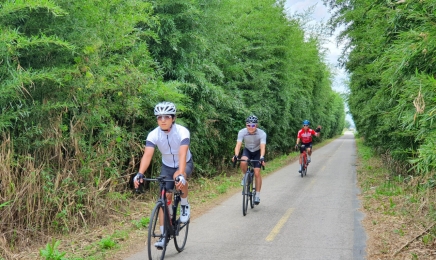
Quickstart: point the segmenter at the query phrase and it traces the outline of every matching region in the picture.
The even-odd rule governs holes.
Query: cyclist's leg
[[[194,167],[193,161],[192,158],[186,163],[185,172],[188,179],[189,179],[193,171]],[[186,184],[183,186],[181,190],[183,194],[181,196],[182,200],[183,199],[187,198],[188,194],[188,180],[186,180]],[[177,168],[176,170],[173,174],[173,179],[174,179],[181,174]]]
[[[304,145],[302,142],[302,147],[301,145],[299,149],[300,149],[299,165],[299,173],[301,173],[303,169],[302,170],[302,166],[303,160],[302,162],[303,158],[303,153],[305,149],[304,147],[303,149],[303,145]]]
[[[260,203],[260,193],[262,185],[262,180],[260,172],[260,166],[261,168],[260,162],[255,162],[253,164],[255,179],[255,187],[256,191],[254,201],[256,205]],[[250,152],[250,159],[253,160],[259,160],[260,158],[260,150],[254,152]]]
[[[240,164],[240,168],[243,175],[245,175],[245,174],[247,170],[247,162],[245,161],[241,161]],[[241,160],[247,160],[248,158],[247,156],[243,155],[241,156]]]
[[[180,202],[181,207],[181,211],[180,216],[181,222],[187,222],[190,218],[190,206],[188,200],[188,182],[186,179],[186,182],[181,189],[182,193],[180,197],[181,197],[181,204]],[[193,163],[192,158],[186,163],[185,172],[188,180],[192,173],[194,168],[194,164]],[[180,173],[178,169],[174,172],[173,176],[174,180],[178,175],[179,177]]]
[[[241,160],[246,160],[250,158],[250,151],[248,149],[244,148],[241,156]],[[240,167],[243,175],[245,175],[245,173],[247,170],[247,162],[243,161],[240,162]]]
[[[240,163],[240,167],[243,177],[242,176],[241,186],[243,186],[244,177],[248,167],[246,161],[241,161]],[[241,156],[241,160],[247,160],[249,158],[250,154],[250,152],[245,148],[244,148]]]
[[[255,182],[255,189],[256,191],[254,199],[254,202],[257,206],[260,202],[260,193],[262,184],[262,180],[260,172],[260,168],[254,168]]]
[[[173,169],[165,165],[162,165],[161,170],[161,172],[160,176],[163,176],[165,179],[170,180],[172,179],[173,173]],[[164,222],[164,214],[161,209],[159,212],[159,221],[162,228],[163,228]],[[172,194],[171,192],[167,192],[166,194],[167,204],[168,202],[167,206],[171,205],[172,199]],[[174,187],[174,183],[172,182],[166,182],[165,186],[167,191],[171,191]]]
[[[261,173],[260,175],[261,166],[260,162],[255,162],[254,165],[255,184],[257,194],[256,195],[261,191],[262,182]],[[260,158],[260,150],[253,152],[251,152],[250,159],[255,160],[259,160]]]
[[[261,170],[260,168],[254,168],[255,182],[256,192],[258,192],[258,194],[261,190],[262,183]]]
[[[312,142],[311,142],[307,144],[306,144],[308,160],[308,162],[311,162],[312,146]]]

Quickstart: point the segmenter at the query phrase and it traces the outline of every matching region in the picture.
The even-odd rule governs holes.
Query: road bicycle
[[[247,162],[247,170],[243,178],[243,188],[242,192],[243,198],[242,207],[243,215],[244,217],[247,213],[248,206],[248,202],[250,202],[250,207],[254,209],[254,200],[256,193],[256,191],[254,183],[254,167],[253,163],[260,162],[262,161],[258,160],[254,160],[248,159],[246,160],[242,159],[238,159],[234,161],[234,167],[239,160],[239,162],[243,161]],[[262,169],[264,169],[264,166],[262,166]]]
[[[307,172],[307,168],[309,164],[307,158],[307,148],[304,144],[300,144],[302,145],[299,148],[301,153],[300,152],[301,164],[300,166],[301,170],[301,174],[300,172],[301,177],[306,176]],[[302,149],[303,151],[302,153],[301,151]]]
[[[186,244],[188,234],[190,219],[185,223],[181,223],[179,216],[176,214],[180,213],[180,204],[182,192],[179,190],[167,190],[166,185],[167,182],[176,182],[173,180],[167,180],[164,176],[160,176],[154,179],[150,178],[142,178],[145,181],[159,182],[160,192],[160,196],[155,205],[150,216],[150,220],[148,230],[147,247],[149,260],[160,259],[164,259],[167,246],[170,240],[174,238],[174,244],[177,251],[182,252]],[[167,192],[172,193],[172,202],[168,203],[166,195]],[[163,241],[162,246],[155,246],[156,242]],[[160,228],[161,224],[163,224],[163,228]]]

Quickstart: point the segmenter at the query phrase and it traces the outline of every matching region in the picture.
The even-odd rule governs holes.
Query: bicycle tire
[[[248,191],[249,189],[250,198],[249,196],[250,203],[250,207],[253,208],[254,208],[254,197],[256,192],[254,186],[254,172],[252,172],[250,176],[250,178],[249,183],[250,183],[249,187]]]
[[[305,169],[304,164],[303,162],[300,166],[301,168],[301,173],[300,174],[303,179]],[[304,161],[304,156],[303,159]]]
[[[156,259],[163,260],[165,255],[167,243],[168,236],[164,235],[168,232],[164,227],[164,234],[163,234],[161,233],[159,221],[159,210],[163,209],[163,203],[160,201],[158,201],[155,206],[151,214],[150,219],[148,230],[147,247],[149,260],[154,260]],[[158,249],[155,244],[160,238],[164,239],[164,245],[162,249]]]
[[[307,159],[307,153],[304,157],[304,173],[305,177],[307,173],[307,168],[308,164]]]
[[[306,175],[307,165],[307,156],[306,152],[303,152],[302,156],[301,171],[301,177],[304,178],[302,177]]]
[[[177,224],[174,237],[174,243],[175,247],[178,252],[182,252],[183,251],[186,244],[187,239],[188,235],[190,221],[189,219],[186,223],[182,223],[180,220],[180,218],[177,219]]]
[[[247,213],[248,204],[249,196],[249,172],[247,171],[244,177],[244,182],[242,194],[243,196],[242,206],[243,214],[244,217]]]

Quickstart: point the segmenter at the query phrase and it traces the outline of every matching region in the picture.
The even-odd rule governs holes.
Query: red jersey
[[[297,138],[300,138],[301,142],[304,143],[311,143],[312,141],[312,135],[316,135],[316,132],[312,129],[308,129],[305,133],[304,128],[298,131]]]

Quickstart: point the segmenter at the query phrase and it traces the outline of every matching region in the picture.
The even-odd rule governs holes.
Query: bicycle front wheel
[[[245,216],[247,212],[248,205],[248,201],[250,196],[249,192],[249,178],[250,180],[249,174],[251,173],[247,172],[244,177],[244,182],[243,189],[242,193],[243,197],[242,207],[243,211],[243,216]]]
[[[249,197],[250,203],[250,207],[253,208],[254,208],[254,198],[256,193],[253,182],[254,182],[254,173],[251,173],[249,182],[250,183],[249,186],[248,191],[250,196]]]
[[[302,179],[304,175],[306,168],[305,170],[305,165],[303,162],[300,166],[301,171],[301,175]]]
[[[168,236],[165,235],[168,231],[160,229],[160,222],[164,215],[163,212],[163,203],[160,201],[156,203],[156,204],[151,214],[150,219],[148,233],[147,247],[148,251],[149,260],[154,260],[156,259],[163,260],[165,255]],[[162,219],[162,223],[164,223],[164,219]],[[161,214],[158,213],[162,210]]]
[[[175,232],[174,241],[175,247],[178,252],[182,252],[183,251],[186,244],[187,239],[188,235],[189,227],[190,220],[189,219],[186,223],[182,223],[179,218],[177,221],[176,231]]]

